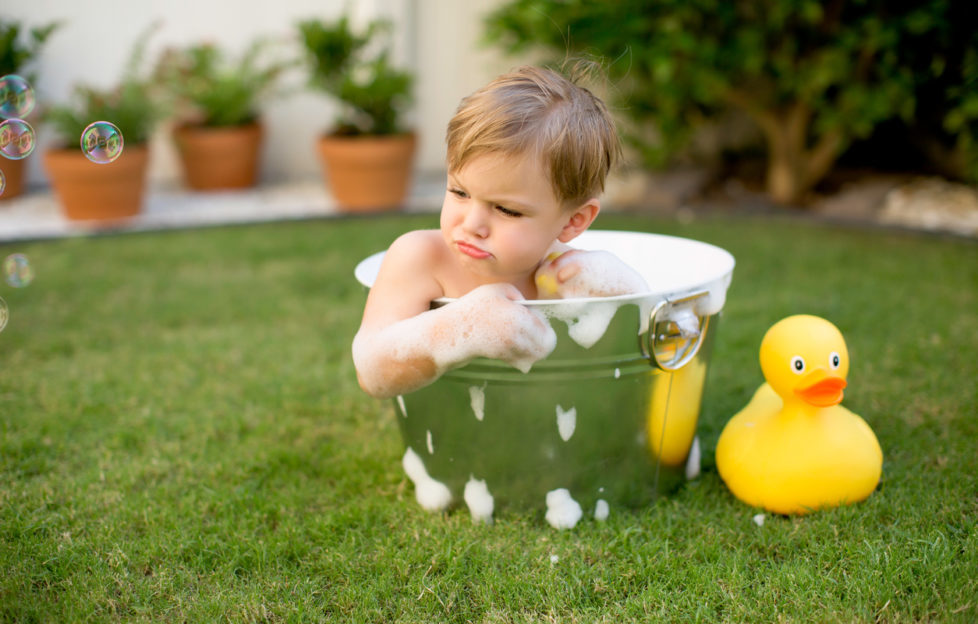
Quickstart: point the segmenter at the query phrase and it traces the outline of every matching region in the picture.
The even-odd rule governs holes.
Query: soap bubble
[[[35,136],[34,131],[30,124],[20,119],[7,119],[0,123],[0,154],[11,160],[19,160],[25,158],[33,152],[35,145]]]
[[[8,319],[8,311],[7,304],[1,296],[0,298],[0,331],[2,331],[6,326]]]
[[[108,121],[97,121],[88,125],[82,133],[80,141],[82,151],[89,160],[98,164],[106,164],[114,161],[122,154],[124,143],[123,136],[118,127]]]
[[[2,194],[5,189],[5,183],[6,181],[5,176],[2,170],[0,170],[0,195],[3,195]]]
[[[10,286],[17,288],[25,287],[31,283],[34,277],[34,270],[25,254],[15,253],[6,257],[3,264],[3,270],[6,281]]]
[[[27,117],[33,110],[35,105],[35,98],[33,89],[26,79],[16,74],[9,74],[0,78],[0,116],[7,119]]]

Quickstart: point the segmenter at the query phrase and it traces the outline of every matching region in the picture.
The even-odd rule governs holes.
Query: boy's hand
[[[459,323],[455,336],[461,359],[480,356],[504,361],[524,372],[528,372],[532,364],[550,354],[556,346],[557,337],[553,329],[541,313],[518,303],[524,298],[517,288],[509,284],[488,284],[476,288],[453,303],[448,307],[456,307]]]
[[[611,296],[644,292],[648,290],[645,280],[634,270],[610,252],[598,251],[570,250],[556,257],[552,253],[536,272],[535,277],[539,298],[546,299]]]

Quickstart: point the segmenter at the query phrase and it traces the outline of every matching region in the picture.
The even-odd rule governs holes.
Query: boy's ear
[[[596,198],[592,198],[574,210],[570,217],[558,236],[560,242],[566,243],[572,240],[587,229],[593,222],[600,211],[600,201]]]

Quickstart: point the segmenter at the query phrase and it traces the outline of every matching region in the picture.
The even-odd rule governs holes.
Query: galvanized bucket
[[[669,492],[681,481],[693,445],[713,336],[735,265],[732,255],[714,246],[687,239],[634,232],[588,231],[573,241],[576,248],[610,250],[644,276],[652,292],[620,297],[524,302],[547,315],[558,337],[556,350],[525,374],[499,361],[479,359],[448,373],[429,386],[394,401],[406,449],[405,466],[416,486],[419,503],[433,509],[467,502],[475,518],[477,513],[466,489],[476,482],[490,495],[490,509],[538,510],[547,508],[547,495],[560,490],[588,513],[603,517],[612,506],[637,506],[650,502],[657,494]],[[363,260],[355,271],[359,281],[369,288],[379,268],[383,252]],[[594,344],[579,331],[587,323],[590,333],[608,323]],[[441,494],[434,502],[421,491],[434,485]],[[433,305],[452,305],[447,299]]]

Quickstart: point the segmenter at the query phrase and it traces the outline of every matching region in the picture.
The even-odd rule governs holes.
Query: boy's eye
[[[500,205],[496,205],[495,208],[497,211],[506,216],[513,217],[519,217],[524,216],[519,211],[512,210]]]
[[[460,198],[467,198],[468,196],[466,192],[460,189],[456,188],[448,188],[448,191],[454,195]]]

